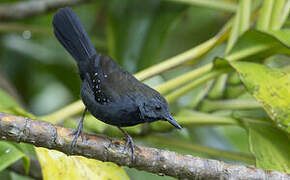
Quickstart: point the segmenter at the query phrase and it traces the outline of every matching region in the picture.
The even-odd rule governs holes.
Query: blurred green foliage
[[[211,1],[207,0],[150,0],[146,1],[136,0],[99,0],[73,7],[87,30],[98,52],[111,56],[129,72],[134,73],[145,70],[138,74],[147,83],[163,93],[169,102],[176,119],[184,128],[180,131],[174,130],[161,122],[133,127],[127,129],[130,134],[136,136],[135,141],[140,144],[161,148],[166,148],[180,153],[221,160],[232,164],[255,165],[263,169],[290,172],[289,157],[289,111],[273,111],[284,116],[279,120],[267,115],[273,103],[278,103],[282,109],[289,109],[289,93],[283,94],[288,101],[281,103],[276,99],[269,99],[268,95],[257,97],[249,87],[259,84],[258,89],[271,81],[275,90],[280,83],[279,78],[272,78],[273,68],[278,68],[288,75],[282,81],[289,85],[290,60],[289,16],[289,1],[280,1],[222,0]],[[2,89],[0,93],[0,111],[32,117],[39,116],[48,121],[56,114],[54,112],[79,99],[80,82],[74,61],[53,36],[51,22],[54,11],[45,14],[13,22],[0,22],[0,61],[1,65],[0,84]],[[3,141],[0,149],[0,168],[3,169],[18,159],[25,159],[24,167],[29,168],[28,158],[36,155],[23,149],[24,145],[17,145]],[[87,131],[116,136],[122,135],[114,128],[96,120],[91,116],[87,116],[84,126]],[[132,179],[173,179],[170,177],[161,177],[145,172],[124,168]],[[77,105],[77,112],[69,114],[57,122],[69,127],[76,127],[79,116],[72,116],[82,111]],[[15,179],[25,179],[26,177],[15,174],[13,168],[0,172],[0,178]],[[237,68],[233,61],[250,61],[256,65],[247,65],[242,69]],[[166,66],[178,60],[186,63],[178,63],[165,72]],[[12,3],[25,2],[24,0],[5,0],[0,3]],[[13,157],[5,155],[7,148],[13,149]],[[261,102],[268,102],[262,106],[250,95],[252,94]],[[165,65],[156,70],[154,65],[161,62]],[[151,77],[145,73],[153,70],[156,75]],[[239,76],[248,77],[247,81],[240,81]],[[276,123],[283,120],[283,129]],[[254,69],[259,62],[261,69]],[[8,96],[3,90],[9,93],[12,97]],[[231,68],[232,64],[238,72]],[[1,164],[4,159],[7,164]]]

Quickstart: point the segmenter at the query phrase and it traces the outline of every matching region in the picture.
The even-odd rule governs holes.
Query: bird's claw
[[[132,153],[132,161],[135,162],[135,145],[132,138],[126,131],[119,127],[118,127],[121,131],[126,137],[127,138],[125,147],[124,151],[128,149],[129,147],[129,145]]]
[[[83,143],[84,138],[83,135],[83,128],[81,123],[80,125],[79,125],[77,130],[73,130],[71,134],[70,132],[70,135],[74,135],[74,138],[72,142],[71,146],[72,150],[75,146],[80,135]]]
[[[127,142],[126,140],[125,150],[129,149],[130,147],[132,154],[132,160],[134,163],[135,159],[135,145],[132,138],[129,136],[127,136]]]
[[[70,132],[70,135],[74,135],[74,138],[71,145],[71,149],[72,151],[75,146],[77,142],[79,136],[81,136],[82,141],[82,143],[84,139],[83,132],[83,122],[86,112],[87,112],[87,108],[84,109],[86,110],[84,110],[80,121],[78,125],[77,130],[73,130],[71,134]]]

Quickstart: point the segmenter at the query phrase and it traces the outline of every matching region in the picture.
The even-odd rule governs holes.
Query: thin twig
[[[0,113],[0,135],[1,139],[6,140],[29,143],[37,146],[51,149],[55,149],[70,155],[79,155],[103,161],[110,161],[122,166],[126,166],[158,174],[166,175],[182,179],[289,179],[290,175],[276,171],[264,171],[260,169],[251,167],[232,165],[221,162],[216,160],[212,160],[195,157],[188,155],[181,155],[174,152],[139,146],[136,146],[135,153],[136,158],[134,162],[132,160],[132,155],[130,151],[126,149],[124,140],[122,141],[92,134],[84,134],[84,141],[79,140],[73,150],[71,150],[71,143],[73,138],[70,134],[72,133],[72,129],[60,127],[47,122],[32,120],[28,118],[4,113]]]
[[[28,1],[10,4],[4,4],[0,6],[0,21],[15,20],[26,19],[24,18],[35,16],[49,12],[55,10],[55,9],[67,6],[72,6],[77,5],[82,3],[93,2],[93,0],[40,0],[35,0],[31,1]]]

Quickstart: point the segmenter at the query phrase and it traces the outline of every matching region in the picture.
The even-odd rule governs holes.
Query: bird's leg
[[[118,127],[122,133],[126,136],[127,140],[126,144],[126,148],[127,150],[129,146],[129,144],[132,152],[132,159],[134,163],[135,159],[135,145],[131,136],[124,130],[120,127]]]
[[[74,139],[73,139],[71,147],[74,148],[79,136],[81,135],[82,140],[83,142],[83,123],[85,115],[87,111],[87,108],[85,108],[83,112],[82,116],[79,122],[77,130],[74,130],[71,134],[71,135],[75,135]]]

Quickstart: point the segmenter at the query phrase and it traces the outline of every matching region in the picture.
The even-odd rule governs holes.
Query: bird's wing
[[[95,93],[96,100],[101,102],[112,101],[117,101],[126,97],[132,98],[136,98],[136,96],[144,96],[149,97],[153,95],[151,90],[151,88],[137,80],[137,79],[128,72],[121,68],[111,57],[105,56],[99,54],[91,64],[91,70],[90,75],[93,82],[93,90]]]

